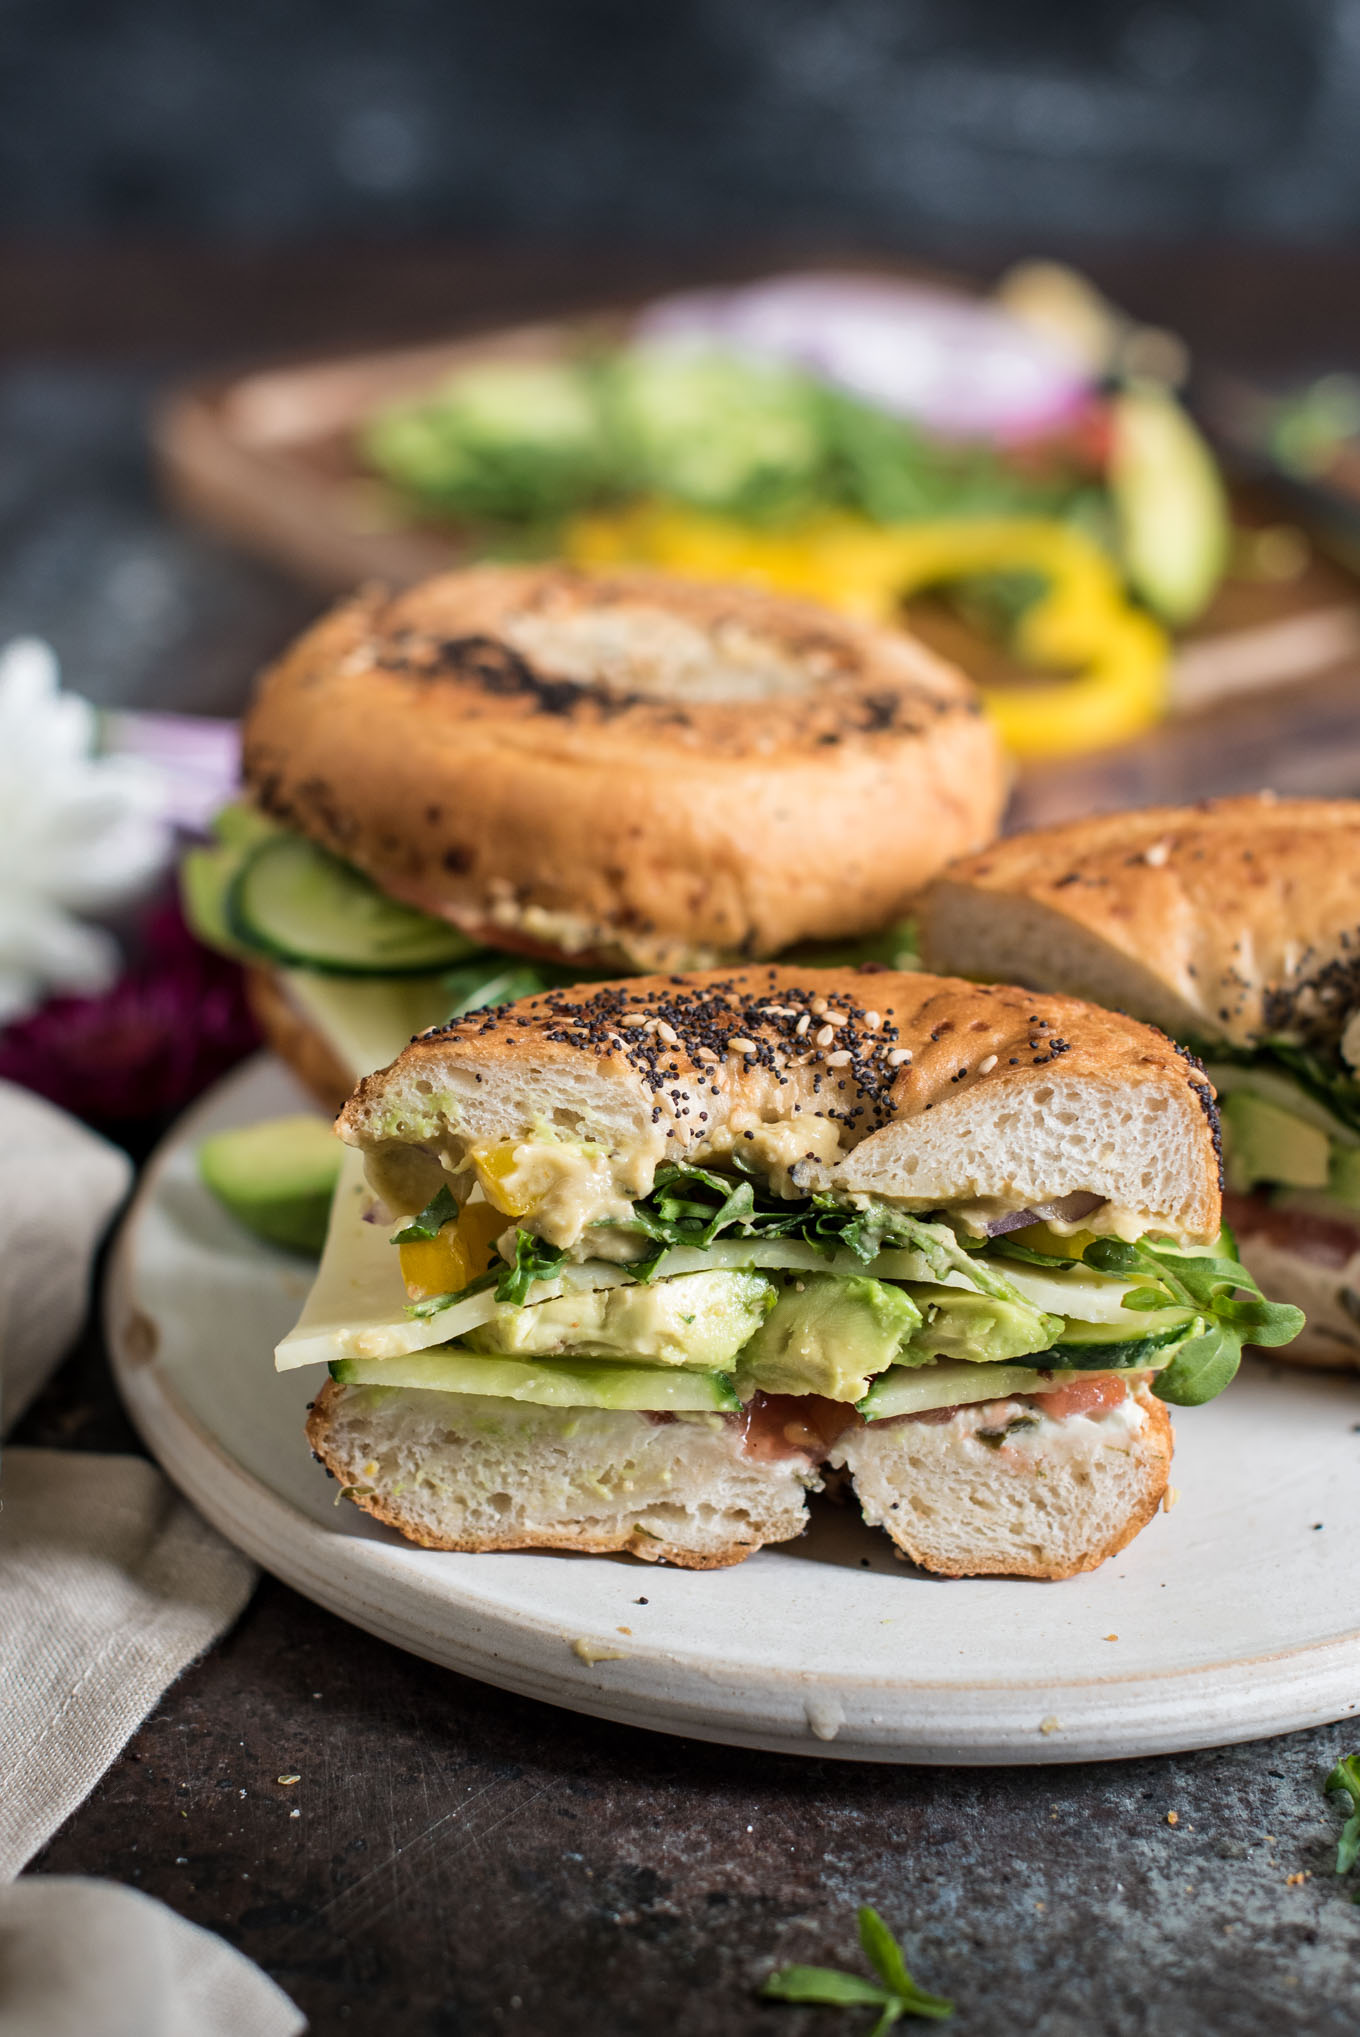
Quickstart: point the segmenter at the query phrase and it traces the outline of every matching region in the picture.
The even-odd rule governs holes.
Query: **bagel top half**
[[[394,596],[366,591],[319,620],[264,677],[245,726],[245,780],[263,811],[363,869],[385,890],[494,944],[643,967],[698,966],[771,954],[804,940],[869,933],[893,920],[946,861],[977,848],[996,832],[1007,788],[1003,754],[969,681],[904,633],[867,627],[801,601],[636,571],[594,576],[559,565],[453,571]]]
[[[633,978],[547,993],[499,1009],[476,1011],[416,1038],[391,1066],[362,1080],[336,1123],[340,1137],[368,1154],[370,1180],[395,1209],[416,1211],[474,1148],[507,1140],[573,1139],[599,1146],[629,1197],[649,1192],[658,1166],[675,1161],[724,1164],[735,1149],[760,1172],[788,1175],[792,1192],[885,1197],[922,1210],[977,1203],[1033,1209],[1084,1191],[1119,1212],[1122,1236],[1165,1230],[1189,1243],[1209,1243],[1220,1231],[1219,1127],[1213,1092],[1200,1065],[1153,1028],[1073,999],[905,972],[765,965],[751,970]]]
[[[1284,799],[1266,793],[1178,808],[1160,807],[1100,816],[1009,838],[949,869],[922,900],[921,941],[928,968],[1067,991],[1138,1014],[1178,1037],[1250,1048],[1271,1035],[1286,1035],[1325,1050],[1335,1047],[1360,999],[1360,801]]]

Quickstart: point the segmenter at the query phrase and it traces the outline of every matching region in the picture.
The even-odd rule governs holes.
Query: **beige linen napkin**
[[[182,1919],[160,1902],[135,1890],[100,1880],[33,1876],[0,1890],[0,2037],[296,2037],[306,2022],[285,1994],[219,1937]]]
[[[0,1465],[0,1882],[10,1881],[84,1799],[173,1680],[236,1619],[254,1587],[255,1568],[205,1524],[150,1463],[130,1456],[11,1448]],[[106,1883],[37,1876],[0,1890],[0,2037],[257,2037],[288,2037],[305,2026],[294,2006],[251,1962],[147,1896]],[[0,1405],[11,1422],[53,1371],[83,1318],[94,1251],[128,1184],[126,1158],[51,1105],[0,1082]]]
[[[88,1131],[65,1112],[13,1084],[0,1081],[0,1434],[13,1425],[74,1339],[86,1308],[91,1260],[111,1216],[128,1189],[132,1169],[125,1154]]]

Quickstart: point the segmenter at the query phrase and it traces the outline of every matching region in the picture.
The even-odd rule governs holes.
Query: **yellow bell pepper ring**
[[[660,503],[644,502],[620,511],[578,518],[567,528],[566,551],[581,565],[650,564],[692,577],[736,579],[814,598],[868,622],[894,624],[906,597],[932,585],[991,572],[1029,570],[1042,577],[1047,589],[1022,613],[1012,646],[1023,663],[1071,675],[1013,688],[981,687],[982,697],[1009,749],[1023,759],[1068,755],[1124,741],[1157,723],[1167,705],[1169,646],[1165,631],[1127,599],[1116,567],[1093,539],[1071,525],[1038,518],[1004,518],[880,525],[847,513],[828,513],[773,531]]]

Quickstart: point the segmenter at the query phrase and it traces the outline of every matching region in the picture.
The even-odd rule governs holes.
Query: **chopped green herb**
[[[794,1965],[771,1973],[760,1991],[765,1998],[793,2003],[846,2007],[876,2007],[881,2011],[868,2037],[884,2037],[904,2014],[942,2021],[954,2014],[954,2002],[925,1992],[909,1975],[899,1945],[875,1909],[866,1905],[857,1912],[860,1944],[879,1981],[832,1969]]]
[[[1338,1845],[1336,1872],[1340,1876],[1349,1873],[1360,1859],[1360,1754],[1353,1754],[1340,1760],[1324,1784],[1324,1793],[1343,1792],[1349,1797],[1351,1813],[1344,1824]],[[1360,1904],[1360,1888],[1356,1888],[1351,1900]]]
[[[434,1239],[445,1225],[458,1217],[458,1206],[449,1188],[446,1184],[441,1186],[426,1207],[393,1237],[393,1242],[399,1245]]]

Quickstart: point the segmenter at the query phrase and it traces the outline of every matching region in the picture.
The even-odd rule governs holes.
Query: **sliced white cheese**
[[[378,1359],[404,1356],[449,1342],[490,1320],[499,1306],[489,1289],[423,1318],[409,1315],[399,1259],[385,1224],[365,1222],[363,1212],[372,1199],[359,1153],[347,1148],[333,1204],[325,1248],[299,1322],[275,1349],[276,1367],[281,1370],[348,1359]],[[754,1268],[851,1274],[930,1282],[933,1277],[923,1257],[912,1251],[889,1251],[867,1266],[848,1251],[828,1257],[801,1241],[719,1241],[709,1249],[678,1248],[665,1254],[654,1277],[664,1278],[708,1271]],[[595,1290],[625,1284],[633,1278],[626,1267],[600,1260],[565,1266],[553,1280],[533,1284],[525,1305],[554,1300],[566,1292]],[[968,1287],[965,1274],[951,1272],[946,1285]]]
[[[289,998],[325,1039],[356,1082],[365,1075],[390,1064],[416,1034],[442,1022],[448,1017],[450,994],[439,977],[385,978],[344,978],[291,968],[280,973]]]

